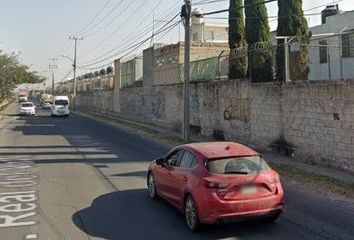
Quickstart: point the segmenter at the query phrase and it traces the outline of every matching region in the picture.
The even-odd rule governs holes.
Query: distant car
[[[36,106],[31,102],[22,102],[19,108],[19,114],[22,115],[35,115],[36,110],[35,112]]]
[[[69,98],[66,96],[54,96],[53,99],[51,106],[51,116],[69,116],[70,112],[69,107]]]
[[[41,105],[43,109],[50,109],[52,104],[52,102],[50,101],[46,101],[41,104]]]
[[[282,212],[283,206],[283,190],[278,173],[271,169],[259,153],[246,146],[232,142],[210,142],[208,143],[194,143],[179,146],[173,149],[165,156],[155,160],[148,166],[147,182],[149,198],[156,199],[159,195],[175,206],[184,213],[187,226],[191,231],[196,231],[201,224],[213,224],[255,217],[271,222],[277,219]]]
[[[29,99],[25,96],[20,96],[18,101],[21,102],[27,102],[28,100]]]

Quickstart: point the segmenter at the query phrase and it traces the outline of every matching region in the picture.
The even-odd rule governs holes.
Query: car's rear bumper
[[[228,222],[246,218],[260,217],[276,213],[281,213],[283,209],[284,205],[283,198],[283,192],[277,194],[266,197],[243,200],[228,201],[224,201],[219,198],[216,194],[211,194],[207,200],[200,203],[198,207],[199,211],[199,219],[202,223],[211,224],[219,222]]]
[[[57,116],[68,116],[70,113],[70,111],[62,111],[64,112],[58,111],[52,111],[52,113],[50,114]]]
[[[34,112],[26,112],[22,111],[21,110],[20,115],[33,115],[36,113]]]

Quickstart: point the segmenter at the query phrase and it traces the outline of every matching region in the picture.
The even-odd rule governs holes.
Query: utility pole
[[[81,38],[74,36],[70,36],[69,39],[75,41],[74,48],[74,59],[73,63],[74,81],[73,98],[73,108],[75,108],[76,98],[77,83],[76,78],[76,69],[77,63],[76,65],[77,57],[77,41],[79,40],[83,40],[82,36]]]
[[[155,28],[154,26],[155,20],[155,15],[153,11],[153,15],[152,30],[152,34],[151,38],[150,47],[152,47],[154,43]]]
[[[289,37],[285,37],[284,40],[284,57],[285,63],[284,61],[285,65],[285,82],[289,82],[290,80],[290,72],[289,59],[290,61],[289,56],[289,42],[291,41],[288,41]]]
[[[190,85],[189,87],[190,79],[190,29],[191,7],[191,0],[185,0],[185,4],[182,6],[181,15],[182,18],[185,26],[185,30],[184,53],[184,78],[183,89],[184,103],[183,120],[183,124],[182,137],[184,141],[185,142],[189,142],[190,138],[189,112],[189,105]]]
[[[56,61],[58,60],[55,58],[50,58],[49,61],[49,70],[51,71],[52,75],[52,85],[51,89],[52,88],[51,92],[54,97],[55,92],[54,94],[54,87],[55,85],[54,80],[55,82],[54,78],[55,80],[54,76],[54,72],[57,67]]]

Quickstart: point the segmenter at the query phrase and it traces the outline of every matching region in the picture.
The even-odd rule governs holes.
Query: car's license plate
[[[244,194],[251,194],[255,193],[257,189],[256,188],[255,186],[245,186],[241,188],[241,192]]]

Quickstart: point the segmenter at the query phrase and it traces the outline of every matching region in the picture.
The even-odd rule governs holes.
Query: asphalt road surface
[[[286,199],[285,213],[273,224],[263,224],[255,222],[237,223],[218,226],[205,226],[200,233],[190,233],[185,226],[183,216],[163,200],[153,201],[148,198],[145,183],[146,170],[150,160],[166,152],[169,147],[152,140],[143,138],[122,130],[74,114],[67,118],[51,118],[48,110],[37,110],[37,115],[33,117],[21,117],[16,115],[16,104],[12,104],[0,118],[0,240],[35,239],[49,240],[66,239],[74,240],[89,239],[221,239],[297,239],[354,239],[354,212],[340,202],[315,196],[300,191],[291,184],[285,183]]]

